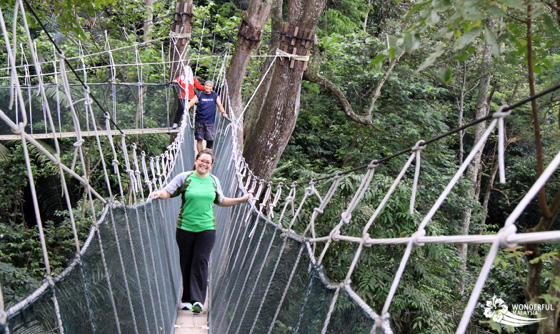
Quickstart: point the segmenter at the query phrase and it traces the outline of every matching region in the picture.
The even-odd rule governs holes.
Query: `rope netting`
[[[214,173],[221,181],[226,196],[235,197],[248,191],[255,195],[253,202],[231,208],[216,207],[217,238],[210,265],[210,331],[216,333],[264,333],[287,331],[297,333],[391,333],[391,304],[399,293],[399,285],[417,250],[427,244],[474,243],[491,245],[456,333],[465,332],[499,248],[529,242],[560,241],[560,232],[516,233],[515,223],[528,204],[560,164],[559,152],[516,208],[496,235],[427,235],[426,231],[477,152],[482,150],[488,138],[497,129],[500,146],[501,181],[505,183],[503,139],[504,121],[510,108],[505,106],[493,114],[484,134],[427,213],[416,213],[417,185],[422,178],[421,153],[432,140],[422,141],[404,152],[411,154],[397,176],[389,177],[392,184],[377,203],[364,203],[365,194],[373,188],[375,172],[384,160],[374,161],[364,167],[312,180],[287,184],[264,181],[253,175],[242,156],[238,141],[241,128],[238,119],[227,120],[217,116]],[[27,148],[33,146],[59,167],[61,187],[68,195],[67,176],[77,181],[86,189],[92,228],[85,243],[78,239],[69,196],[65,196],[75,238],[76,253],[69,266],[60,274],[52,275],[40,214],[37,219],[45,269],[44,283],[25,300],[6,308],[0,302],[0,328],[3,333],[85,333],[89,332],[138,333],[173,332],[181,284],[174,234],[180,200],[152,201],[148,193],[160,188],[175,175],[190,168],[194,161],[192,116],[186,111],[176,138],[160,156],[150,157],[127,138],[118,127],[159,122],[169,126],[170,93],[166,86],[143,82],[141,53],[135,50],[136,84],[114,82],[99,86],[83,82],[84,90],[70,83],[64,54],[56,53],[53,61],[39,62],[37,48],[26,28],[28,49],[9,41],[13,38],[0,10],[0,19],[8,61],[7,67],[9,87],[0,91],[6,97],[0,105],[1,127],[18,135],[22,144],[35,210],[39,211],[31,161]],[[386,282],[391,287],[378,310],[367,304],[352,285],[352,276],[360,269],[365,253],[378,251],[381,258],[386,247],[400,258],[393,277]],[[419,218],[416,231],[407,236],[379,237],[371,229],[413,164],[415,168],[409,210]],[[82,149],[84,128],[93,131],[104,175],[108,196],[91,186]],[[210,58],[212,79],[225,107],[230,109],[225,77],[227,56]],[[350,249],[351,256],[339,279],[333,279],[325,264],[341,248]],[[74,157],[68,167],[60,159],[59,134],[62,130],[75,132]],[[53,134],[55,153],[45,149],[31,134],[38,129]],[[356,190],[349,194],[343,188],[343,180],[365,169]],[[156,109],[153,119],[136,118],[130,123],[116,121]],[[114,61],[117,51],[106,44],[105,54],[110,56],[109,72],[120,66]],[[340,212],[333,212],[330,200],[343,198],[348,205]],[[24,6],[16,0],[16,13],[27,28]],[[80,52],[83,79],[92,68],[84,63],[85,56]],[[195,64],[188,49],[181,56],[181,62]],[[91,96],[104,97],[105,106],[96,105]],[[169,61],[162,50],[161,68],[164,72]],[[128,90],[126,97],[120,97],[119,89]],[[371,207],[365,220],[363,206]],[[153,97],[146,96],[153,86]]]

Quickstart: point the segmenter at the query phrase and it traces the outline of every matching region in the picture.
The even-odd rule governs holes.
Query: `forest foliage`
[[[311,179],[358,167],[413,146],[419,139],[427,140],[475,119],[477,88],[480,83],[482,55],[486,47],[491,49],[490,90],[486,95],[490,112],[530,96],[529,69],[534,73],[537,92],[557,85],[560,69],[560,15],[557,8],[544,1],[501,0],[492,2],[435,0],[422,2],[355,0],[330,0],[317,26],[317,42],[322,58],[320,73],[340,88],[358,115],[369,106],[371,95],[391,60],[400,57],[384,86],[371,114],[372,126],[350,121],[336,97],[323,86],[303,80],[299,118],[272,180],[286,182]],[[455,245],[429,245],[414,249],[412,262],[405,273],[390,310],[396,333],[447,333],[455,331],[489,246],[470,245],[466,272]],[[507,119],[506,184],[499,184],[492,176],[496,162],[497,138],[493,135],[484,148],[476,200],[465,200],[470,185],[463,179],[428,227],[428,235],[459,235],[460,219],[465,207],[474,208],[469,234],[495,234],[538,176],[531,105],[526,104],[516,108]],[[8,142],[0,146],[0,216],[7,218],[0,223],[0,261],[3,292],[8,304],[23,298],[44,275],[34,213],[29,208],[28,184],[20,143]],[[113,48],[143,41],[146,34],[146,9],[142,1],[93,1],[74,0],[53,3],[30,1],[67,55],[76,55],[79,40],[88,54],[104,48],[105,31]],[[369,231],[371,237],[386,238],[410,236],[459,166],[464,153],[473,146],[474,129],[467,129],[464,133],[447,136],[422,151],[422,169],[415,214],[407,213],[413,180],[409,173]],[[495,294],[508,304],[532,302],[557,304],[560,299],[559,244],[541,244],[538,256],[521,247],[502,250],[479,301],[489,300]],[[191,46],[193,53],[212,54],[232,52],[245,1],[196,1]],[[405,247],[388,245],[370,247],[363,255],[351,280],[359,295],[376,310],[381,310]],[[405,158],[400,156],[378,166],[372,184],[354,215],[355,224],[345,227],[347,235],[361,236],[361,230],[400,170]],[[52,245],[52,264],[59,273],[74,253],[67,214],[54,203],[39,213],[46,222],[47,242]],[[560,151],[560,93],[552,93],[537,101],[545,165]],[[317,223],[319,234],[328,235],[362,180],[363,172],[344,176],[339,193]],[[356,248],[334,243],[323,263],[334,281],[344,279]],[[34,178],[41,181],[43,196],[60,200],[61,194],[49,182],[57,183],[59,171],[44,160],[39,152],[32,152]],[[154,39],[167,37],[175,8],[171,0],[154,1],[149,36]],[[475,333],[491,332],[548,333],[537,325],[514,329],[490,322],[478,307],[468,331]],[[88,216],[86,198],[78,183],[73,190],[81,238],[85,236],[94,217]],[[267,62],[256,57],[249,68],[242,93],[246,101],[253,93]],[[532,231],[543,216],[535,200],[517,222],[518,232]],[[157,136],[136,138],[148,153],[161,154],[169,137]],[[32,36],[40,52],[53,53],[43,30],[28,16]],[[528,273],[534,263],[542,264],[537,296],[527,297]],[[142,46],[141,57],[145,64],[162,56],[158,44]],[[547,202],[552,203],[560,190],[558,171],[545,187]],[[166,84],[168,79],[159,67],[144,74],[147,82]],[[118,82],[138,82],[137,73],[121,68],[115,77]],[[91,81],[108,82],[112,73],[102,68],[88,74]],[[256,55],[266,55],[273,32],[269,25]],[[134,50],[119,53],[119,62],[136,63]],[[198,76],[204,79],[214,65],[202,59]],[[317,202],[308,202],[300,221],[308,221]],[[100,65],[110,62],[103,56],[90,56],[91,61]],[[105,187],[99,173],[91,179],[101,190]],[[556,214],[548,229],[557,230],[560,222]],[[329,182],[318,185],[320,193],[328,191]],[[89,149],[92,162],[99,159],[95,149]],[[11,0],[1,10],[9,14]],[[5,64],[6,54],[0,49],[0,57]],[[527,61],[531,49],[532,65]],[[306,228],[303,223],[294,229]]]

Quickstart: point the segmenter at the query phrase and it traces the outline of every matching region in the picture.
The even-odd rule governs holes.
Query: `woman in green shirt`
[[[250,194],[237,198],[224,197],[218,178],[210,173],[214,160],[213,154],[206,149],[198,153],[195,159],[194,171],[184,172],[178,175],[162,189],[152,193],[153,198],[166,199],[181,195],[182,205],[178,216],[176,237],[179,249],[181,270],[183,279],[183,292],[181,300],[181,308],[191,310],[197,313],[202,312],[206,295],[209,257],[215,241],[215,222],[212,204],[227,207],[245,202],[250,198]]]

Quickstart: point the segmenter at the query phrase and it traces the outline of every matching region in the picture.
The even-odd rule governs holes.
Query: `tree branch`
[[[404,49],[400,54],[390,61],[389,65],[385,72],[378,83],[377,84],[376,88],[373,95],[372,96],[369,107],[368,106],[367,112],[368,116],[371,116],[376,101],[379,97],[381,94],[381,89],[388,78],[393,69],[396,64],[400,59],[404,53]]]
[[[314,54],[311,60],[308,64],[308,67],[303,75],[303,79],[320,85],[332,93],[338,100],[348,118],[354,121],[365,125],[372,126],[378,130],[381,130],[375,126],[371,120],[371,112],[366,115],[359,115],[355,113],[350,103],[340,88],[335,84],[325,77],[319,74],[319,69],[322,59],[322,53],[316,44],[314,47]]]

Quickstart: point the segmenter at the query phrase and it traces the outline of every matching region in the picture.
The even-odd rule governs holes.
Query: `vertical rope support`
[[[136,315],[134,310],[134,306],[132,303],[132,298],[130,290],[126,271],[122,254],[120,242],[119,240],[117,228],[115,222],[113,212],[113,208],[110,208],[109,212],[110,214],[115,243],[117,247],[117,251],[121,268],[122,273],[125,287],[129,306],[135,333],[139,333],[137,325]]]
[[[248,244],[250,241],[250,239],[245,237],[248,231],[248,224],[244,230],[244,236],[241,242],[240,248],[245,250],[243,255],[243,259],[239,263],[240,267],[245,263],[249,250]],[[228,310],[231,300],[233,296],[234,288],[237,283],[239,279],[239,274],[235,279],[228,282],[227,287],[232,287],[231,290],[228,288],[226,288],[226,291],[231,291],[226,303],[225,310]],[[238,261],[240,252],[238,251],[232,266],[232,271],[236,268]],[[222,323],[225,318],[227,312],[222,312]],[[244,248],[245,241],[247,243]]]
[[[44,263],[45,264],[46,276],[47,281],[51,286],[53,294],[53,302],[55,310],[56,318],[59,330],[59,333],[64,333],[64,331],[57,298],[56,298],[54,282],[52,280],[51,271],[47,249],[42,222],[39,214],[36,214],[36,220]],[[35,212],[39,213],[40,211],[33,177],[33,173],[31,167],[30,159],[25,138],[25,131],[22,123],[20,123],[20,132],[24,156],[30,188],[32,197],[33,205]]]
[[[0,9],[0,26],[2,29],[7,56],[8,63],[10,72],[10,96],[9,109],[13,109],[12,108],[14,104],[14,100],[20,101],[16,103],[15,114],[16,124],[19,123],[18,110],[19,105],[23,106],[22,110],[22,122],[27,126],[27,117],[25,111],[25,105],[23,100],[23,96],[21,88],[17,74],[15,54],[17,48],[15,44],[16,36],[17,36],[14,32],[13,36],[14,40],[14,44],[13,49],[8,38],[9,35],[6,27],[3,15],[1,8]],[[14,6],[17,13],[18,6]],[[27,23],[24,19],[24,23],[27,28]]]
[[[415,154],[416,163],[415,166],[415,172],[412,191],[410,202],[409,212],[411,215],[415,213],[415,202],[418,184],[419,177],[421,168],[421,151],[426,147],[425,142],[422,140],[416,143],[412,150]]]
[[[256,259],[258,253],[266,230],[264,223],[263,227],[255,250],[252,257],[248,268],[246,271],[245,279],[243,281],[241,291],[245,291],[245,287],[248,281]],[[241,318],[238,322],[238,326],[236,332],[237,334],[241,324],[246,310],[249,303],[247,301]],[[237,299],[237,301],[233,310],[237,310],[240,306],[239,304],[241,300],[242,295],[240,294]],[[257,218],[255,222],[255,226],[257,226],[259,222],[259,218]],[[232,323],[231,321],[226,332],[229,333],[230,327]],[[253,294],[251,293],[248,300],[250,301]],[[255,280],[254,285],[258,280],[259,274]],[[245,263],[245,259],[244,261],[241,263]],[[267,252],[268,254],[268,249]]]
[[[2,290],[2,286],[0,282],[0,326],[2,326],[3,327],[6,323],[7,319],[7,315],[5,311],[4,300]],[[0,16],[2,15],[0,11]]]
[[[280,249],[278,257],[276,261],[269,280],[268,281],[267,286],[263,294],[263,297],[260,304],[256,314],[249,334],[252,334],[261,311],[273,281],[277,270],[281,260],[284,250],[286,246],[287,239],[285,237],[284,240]],[[269,249],[270,251],[270,246]]]
[[[292,270],[290,274],[289,278],[283,293],[278,305],[277,309],[269,327],[268,332],[270,334],[272,331],[274,327],[277,318],[280,312],[281,307],[284,301],[291,284],[293,278],[295,274],[295,272],[299,264],[304,247],[305,246],[301,245],[299,250],[298,255]]]
[[[109,56],[111,76],[111,81],[112,99],[112,103],[113,119],[116,123],[117,118],[116,97],[116,69],[113,55],[108,36],[106,29],[104,32],[105,40],[105,48],[107,49]]]
[[[347,208],[341,215],[341,219],[338,225],[331,231],[329,240],[326,243],[322,251],[318,260],[318,265],[320,265],[329,247],[333,240],[335,240],[343,224],[347,224],[350,222],[352,215],[351,215],[356,206],[360,201],[372,180],[375,170],[376,165],[377,167],[377,161],[373,161],[368,165],[368,169],[362,180],[361,184],[355,194]]]
[[[352,274],[356,266],[365,242],[370,238],[368,233],[369,229],[379,214],[385,206],[389,199],[396,189],[415,157],[417,153],[413,152],[403,168],[378,206],[364,228],[362,232],[362,239],[346,276],[346,280],[350,280]]]
[[[21,65],[24,69],[24,81],[26,88],[28,101],[32,101],[31,86],[31,82],[30,78],[28,61],[23,48],[23,46],[20,42],[19,47],[20,45],[21,55]],[[29,103],[29,117],[30,133],[33,133],[33,122],[32,107],[32,103]],[[25,110],[25,104],[22,104],[22,110]]]
[[[516,233],[515,221],[520,217],[523,212],[547,181],[556,171],[560,164],[560,153],[558,153],[549,165],[537,180],[507,219],[503,227],[498,234],[499,238],[495,239],[487,256],[469,300],[456,333],[461,334],[465,333],[469,322],[479,297],[500,247],[507,247],[514,248],[516,245],[508,241],[508,237]]]
[[[322,327],[321,334],[325,334],[327,333],[328,325],[329,327],[331,317],[339,295],[341,287],[345,284],[342,284],[336,287],[334,295],[331,301],[327,315]]]
[[[124,193],[120,174],[119,169],[119,163],[117,154],[113,140],[110,121],[110,115],[106,114],[105,115],[105,122],[107,134],[107,138],[109,142],[110,147],[113,154],[113,158],[112,162],[113,168],[113,172],[116,174],[119,188],[119,192],[122,200],[124,201]]]
[[[415,243],[419,245],[415,240],[422,235],[425,234],[425,228],[431,219],[435,214],[441,205],[473,159],[476,154],[484,145],[488,137],[495,127],[498,121],[494,119],[483,134],[480,140],[474,147],[452,179],[437,200],[423,220],[420,225],[412,240],[408,244],[392,284],[382,311],[382,315],[387,313],[407,263],[411,253],[413,244]]]
[[[143,100],[144,95],[143,80],[143,66],[140,55],[138,50],[137,43],[133,43],[135,52],[136,60],[136,64],[138,76],[138,98],[139,104],[137,108],[137,115],[140,114],[140,127],[142,128],[144,127],[143,120],[144,109]],[[136,120],[136,128],[138,128],[138,120]]]

